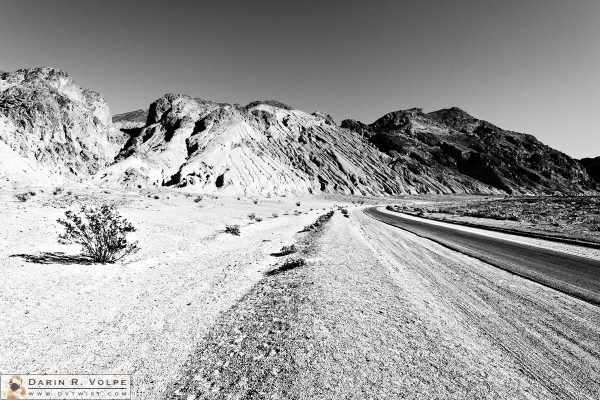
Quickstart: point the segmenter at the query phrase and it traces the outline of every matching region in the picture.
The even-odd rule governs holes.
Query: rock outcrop
[[[379,149],[392,157],[398,168],[408,168],[423,176],[436,176],[443,175],[445,180],[457,180],[462,175],[482,184],[509,194],[582,194],[595,193],[597,185],[576,160],[541,143],[533,136],[501,129],[488,122],[475,118],[459,108],[454,107],[429,113],[416,108],[389,113],[369,125],[351,120],[342,121],[342,126],[360,133]],[[455,192],[464,192],[462,188],[450,183],[446,185]],[[471,187],[469,191],[488,192],[484,189]]]
[[[584,158],[579,160],[581,165],[583,165],[589,176],[597,182],[600,183],[600,157],[596,157],[594,158]]]
[[[53,68],[33,68],[19,70],[11,73],[5,72],[0,74],[0,151],[4,157],[0,174],[5,175],[4,179],[23,181],[39,184],[50,183],[66,179],[79,179],[94,174],[113,160],[118,146],[109,140],[109,134],[113,129],[110,113],[107,105],[103,98],[96,92],[80,87],[64,72]]]
[[[353,194],[395,194],[408,193],[412,188],[404,184],[389,166],[390,158],[372,146],[359,135],[336,126],[331,117],[320,113],[309,114],[273,101],[251,103],[244,107],[216,103],[181,95],[166,95],[151,105],[146,126],[130,139],[119,155],[115,164],[105,170],[98,177],[103,184],[114,182],[127,186],[167,185],[205,192],[226,192],[250,195],[274,195],[288,193],[308,193],[331,192]]]

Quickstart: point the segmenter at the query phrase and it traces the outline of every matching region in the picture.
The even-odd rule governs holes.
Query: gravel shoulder
[[[228,311],[198,347],[171,393],[172,398],[201,399],[251,398],[334,399],[394,398],[593,399],[599,396],[600,348],[597,334],[600,321],[599,309],[387,225],[354,211],[348,220],[337,213],[321,233],[310,239],[304,254],[308,260],[307,266],[264,278],[235,307]]]

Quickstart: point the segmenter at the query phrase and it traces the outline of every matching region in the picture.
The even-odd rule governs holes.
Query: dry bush
[[[254,220],[256,218],[256,214],[254,213],[250,213],[248,216],[248,217],[250,220]]]
[[[21,202],[25,202],[31,198],[32,197],[36,195],[36,193],[32,191],[28,192],[27,192],[16,194],[15,197]]]
[[[287,258],[281,267],[278,268],[279,271],[285,271],[297,268],[306,265],[306,261],[302,258],[297,258],[295,259],[291,258]]]
[[[198,203],[202,201],[203,199],[203,197],[201,196],[197,196],[194,200],[195,203]]]
[[[66,244],[80,244],[84,254],[88,256],[94,261],[102,263],[112,263],[119,260],[128,255],[138,251],[137,241],[129,244],[125,235],[135,231],[133,225],[119,214],[113,205],[104,205],[100,207],[83,206],[80,210],[81,214],[77,214],[72,211],[65,211],[65,219],[60,219],[56,222],[65,227],[65,232],[59,235],[59,242]]]
[[[278,218],[279,214],[278,216],[278,213],[274,212],[273,214],[272,212],[272,217],[274,218]]]
[[[225,232],[232,235],[239,236],[241,232],[240,227],[240,226],[236,224],[237,225],[226,225]]]
[[[257,222],[261,222],[263,219],[260,217],[255,217],[255,221]]]
[[[320,227],[334,215],[334,211],[333,210],[329,211],[329,212],[318,217],[316,221],[310,225],[304,227],[302,231],[305,232],[312,231]]]
[[[279,255],[288,255],[297,252],[297,247],[293,244],[289,246],[283,246],[279,252]]]

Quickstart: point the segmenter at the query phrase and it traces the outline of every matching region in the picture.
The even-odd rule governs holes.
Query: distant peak
[[[442,109],[428,113],[429,116],[436,117],[442,117],[442,118],[446,117],[466,119],[475,119],[474,117],[458,107],[454,106],[453,107]]]
[[[37,78],[41,79],[64,78],[69,78],[69,74],[60,69],[51,67],[43,66],[44,67],[23,68],[19,69],[12,73],[14,75],[22,75],[24,79],[28,80]]]
[[[244,107],[247,109],[252,108],[262,104],[272,106],[278,108],[289,110],[290,110],[294,109],[292,107],[276,100],[259,100],[251,102]]]

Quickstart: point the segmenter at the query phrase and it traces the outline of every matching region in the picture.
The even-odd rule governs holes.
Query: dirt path
[[[233,308],[226,313],[200,344],[169,396],[175,398],[267,398],[318,399],[413,398],[594,399],[600,397],[600,344],[599,339],[600,309],[523,279],[371,219],[360,212],[352,212],[349,220],[337,214],[320,234],[305,239],[313,244],[303,251],[308,263],[303,267],[264,278]]]

